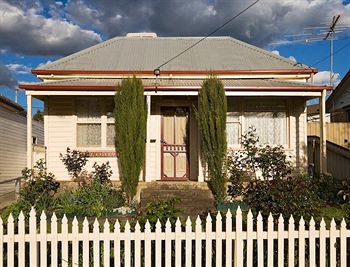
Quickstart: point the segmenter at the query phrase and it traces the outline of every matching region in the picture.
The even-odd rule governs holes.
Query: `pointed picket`
[[[114,227],[114,240],[113,238],[114,244],[114,266],[119,266],[121,262],[120,247],[120,224],[118,218],[115,222]]]
[[[7,225],[7,235],[8,239],[7,244],[8,249],[7,254],[8,266],[14,266],[14,219],[12,215],[12,213],[9,214]],[[3,253],[2,251],[1,253]]]
[[[192,263],[192,235],[191,237],[192,231],[192,223],[190,219],[190,217],[188,217],[186,221],[185,234],[185,266],[187,267],[191,267]]]
[[[269,267],[273,267],[274,265],[274,226],[274,222],[272,214],[270,212],[268,219],[267,238],[267,245],[268,253],[267,264]]]
[[[62,237],[61,241],[62,247],[62,262],[61,266],[64,267],[68,267],[69,260],[68,255],[68,220],[65,214],[62,219]]]
[[[83,251],[82,249],[83,255],[83,267],[89,267],[90,256],[89,249],[89,224],[87,219],[85,216],[83,223]]]
[[[3,221],[0,215],[0,267],[3,267],[4,254],[3,251],[4,246],[3,242],[4,244],[3,237]]]
[[[347,265],[347,237],[346,235],[347,231],[345,219],[343,218],[341,223],[340,234],[340,257],[341,267],[346,267]]]
[[[236,228],[235,247],[235,267],[242,267],[244,258],[243,255],[243,237],[242,218],[242,212],[240,208],[241,207],[238,207],[236,213]]]
[[[57,218],[55,213],[55,211],[51,217],[51,257],[51,266],[53,267],[57,267],[58,265],[58,259],[57,255],[58,247],[57,248],[58,243],[58,239],[57,224]]]
[[[151,265],[151,226],[148,220],[147,219],[145,226],[145,261],[145,267],[150,267]]]
[[[137,220],[135,227],[135,251],[134,255],[135,254],[134,258],[135,262],[135,266],[141,266],[141,227],[138,221]]]
[[[37,242],[36,223],[36,213],[34,209],[34,207],[32,207],[30,212],[29,223],[29,230],[30,256],[30,267],[36,267],[38,266],[38,262],[37,257],[38,256],[37,249]]]
[[[206,257],[205,266],[207,267],[211,267],[212,265],[212,219],[210,215],[210,213],[208,213],[208,215],[206,219],[206,234],[205,232],[206,240],[205,244],[206,250]]]
[[[321,267],[325,267],[326,265],[326,229],[326,225],[324,219],[322,218],[320,225],[320,236],[319,241],[320,239],[319,257],[319,266]]]
[[[337,233],[336,224],[334,218],[332,218],[330,225],[330,232],[329,230],[330,239],[329,237],[330,243],[330,266],[336,266],[336,231]]]
[[[258,267],[263,267],[264,265],[264,245],[263,226],[263,219],[260,211],[257,217],[257,244],[258,254],[257,252]]]
[[[106,218],[103,228],[103,257],[104,267],[109,267],[110,265],[110,238],[109,240],[110,234],[110,225],[108,220]]]
[[[100,234],[99,223],[96,217],[93,224],[93,258],[94,266],[100,266]]]
[[[162,241],[161,236],[161,224],[159,220],[159,218],[156,223],[155,233],[155,261],[156,267],[161,267],[162,265],[162,261],[161,263],[162,258],[161,251],[162,251],[161,246]]]
[[[284,267],[284,220],[282,214],[280,214],[278,221],[278,267]]]
[[[74,216],[74,218],[72,222],[72,266],[79,266],[79,225],[76,216]]]
[[[179,218],[177,218],[175,225],[175,266],[180,266],[182,265],[181,260],[181,231],[182,233],[181,226],[181,222]]]
[[[311,267],[315,267],[316,265],[316,250],[315,252],[316,244],[316,237],[315,222],[313,218],[314,217],[312,217],[309,224],[309,266]]]
[[[42,213],[40,217],[40,266],[47,266],[47,217],[44,211],[42,211]]]
[[[299,252],[298,250],[299,258],[299,267],[304,267],[305,265],[305,239],[306,235],[305,230],[305,222],[302,216],[299,222],[299,236],[298,234],[299,242]]]
[[[226,267],[232,267],[232,260],[233,262],[232,255],[232,239],[233,241],[232,234],[232,214],[230,210],[229,208],[226,214],[226,231],[225,236],[226,244],[225,253],[226,261],[225,259]]]
[[[165,226],[165,266],[167,267],[171,267],[171,232],[171,223],[169,219],[167,219]]]
[[[249,210],[247,216],[247,246],[246,255],[247,267],[253,267],[253,240],[254,236],[253,227],[253,215],[251,211],[252,210]],[[235,256],[235,258],[235,263],[237,260]]]
[[[201,220],[199,216],[198,215],[196,219],[195,232],[195,266],[201,266],[202,256],[201,257],[202,247],[202,240],[201,233],[202,231]]]
[[[294,266],[295,244],[294,236],[295,226],[295,222],[293,216],[291,215],[289,220],[288,231],[288,266]]]
[[[23,212],[21,211],[18,218],[18,266],[25,266],[25,217]],[[2,226],[0,223],[0,227],[2,228]],[[1,252],[2,250],[0,248],[0,250]],[[0,253],[1,255],[3,254],[1,253]],[[1,262],[0,264],[1,267]],[[1,232],[0,234],[1,236]],[[1,261],[1,257],[0,260]]]
[[[125,232],[124,230],[125,236],[124,242],[125,246],[125,267],[130,267],[131,265],[132,260],[131,257],[131,247],[130,232],[131,234],[130,227],[131,229],[129,221],[127,219],[125,226]]]

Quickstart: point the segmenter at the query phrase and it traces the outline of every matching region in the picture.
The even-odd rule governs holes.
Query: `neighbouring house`
[[[0,96],[0,182],[18,177],[21,175],[21,170],[27,166],[27,113],[21,106],[9,99],[3,96]],[[41,153],[44,143],[44,127],[42,122],[32,121],[32,134],[30,138],[32,150],[32,157],[33,161],[44,155],[44,152]],[[14,191],[14,180],[13,182],[0,184],[0,196],[8,192]]]
[[[326,106],[327,112],[331,113],[331,122],[350,122],[350,69],[348,72],[326,101]]]
[[[45,104],[44,116],[46,156],[48,169],[62,181],[69,180],[68,174],[59,158],[60,153],[65,153],[67,147],[90,153],[89,167],[95,162],[110,162],[114,172],[112,179],[119,180],[118,160],[114,145],[114,107],[113,96],[122,79],[134,75],[142,79],[145,91],[145,98],[148,104],[148,116],[145,169],[141,178],[145,181],[166,180],[176,180],[205,181],[205,176],[201,165],[198,127],[194,111],[198,101],[198,93],[205,78],[212,74],[221,79],[225,87],[228,103],[227,126],[227,138],[230,149],[240,149],[240,140],[243,133],[251,126],[255,127],[262,143],[274,145],[283,145],[293,161],[294,166],[301,171],[307,171],[307,127],[306,100],[320,96],[320,100],[324,105],[325,92],[329,87],[312,84],[313,76],[318,71],[230,37],[209,37],[193,48],[167,63],[167,61],[198,41],[201,37],[157,37],[156,34],[141,33],[117,37],[45,65],[32,71],[42,82],[35,84],[21,84],[19,87],[26,90],[29,111],[33,97],[43,100]],[[155,72],[159,67],[159,73]]]

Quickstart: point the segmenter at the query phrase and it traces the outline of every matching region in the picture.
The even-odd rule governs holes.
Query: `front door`
[[[188,152],[189,139],[188,136],[188,122],[189,112],[187,107],[163,107],[161,110],[162,114],[161,147],[161,158],[162,162],[161,175],[161,180],[187,180],[189,175]]]

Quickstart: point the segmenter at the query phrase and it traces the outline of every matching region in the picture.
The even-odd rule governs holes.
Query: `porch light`
[[[158,68],[156,69],[154,69],[154,75],[158,77],[160,74],[160,69]]]

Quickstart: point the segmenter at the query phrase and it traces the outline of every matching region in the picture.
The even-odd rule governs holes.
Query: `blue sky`
[[[17,82],[34,82],[39,81],[30,73],[31,69],[113,37],[131,32],[149,31],[155,32],[160,36],[204,36],[254,1],[228,0],[102,0],[97,1],[91,0],[27,0],[23,1],[7,0],[0,0],[0,93],[14,99]],[[307,43],[300,37],[290,37],[302,33],[310,33],[304,29],[308,27],[326,26],[334,15],[341,14],[340,25],[350,25],[350,0],[260,0],[259,3],[217,33],[217,35],[228,35],[287,57],[291,57],[298,62],[313,66],[316,62],[329,57],[329,41],[323,41]],[[338,39],[334,43],[334,51],[344,48],[334,55],[334,77],[336,84],[350,70],[350,29],[337,34]],[[316,78],[319,83],[327,83],[329,75],[329,58],[314,66],[321,71]],[[26,106],[24,91],[19,93],[19,104]],[[34,109],[41,109],[43,104],[39,101],[34,101]],[[314,36],[320,31],[313,31]]]

